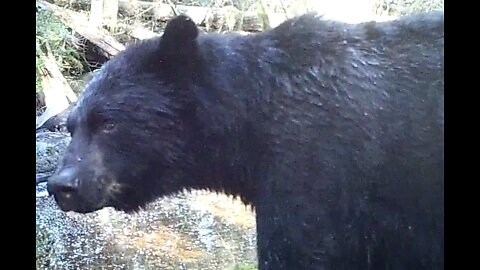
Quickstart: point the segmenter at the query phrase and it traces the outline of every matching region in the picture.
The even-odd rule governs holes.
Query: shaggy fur
[[[351,25],[325,20],[310,14],[288,20],[273,30],[249,36],[200,34],[191,20],[184,16],[177,17],[169,23],[162,37],[140,42],[129,47],[106,64],[86,87],[85,92],[67,121],[73,139],[55,175],[49,180],[48,188],[64,211],[90,212],[108,206],[127,211],[136,210],[155,199],[186,189],[208,189],[238,196],[246,203],[255,206],[257,221],[259,270],[301,269],[366,270],[443,269],[444,234],[444,19],[442,11],[405,17],[392,22]]]

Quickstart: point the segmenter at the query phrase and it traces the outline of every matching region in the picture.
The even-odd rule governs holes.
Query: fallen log
[[[138,17],[147,20],[153,20],[165,22],[173,18],[178,14],[184,14],[190,17],[197,25],[216,30],[236,31],[241,30],[249,32],[257,32],[262,31],[262,25],[258,15],[253,12],[245,12],[242,17],[242,11],[232,6],[228,6],[216,8],[180,5],[175,5],[173,10],[171,5],[167,3],[139,1],[123,0],[118,0],[118,6],[119,12],[130,17]],[[90,10],[90,0],[71,0],[70,3],[72,6],[76,6],[84,10]],[[284,14],[278,14],[278,17],[286,18]]]
[[[134,28],[127,28],[128,34],[129,36],[135,38],[133,39],[142,40],[160,36],[160,34],[155,33],[144,28],[140,27],[136,27]]]
[[[40,52],[39,56],[44,65],[39,68],[38,72],[41,77],[43,93],[45,97],[45,101],[46,111],[36,118],[36,128],[41,127],[46,121],[65,110],[71,103],[76,102],[77,98],[70,86],[60,71],[52,54],[47,51],[47,54]]]
[[[115,56],[118,52],[123,50],[125,46],[119,42],[113,37],[105,30],[96,28],[91,25],[86,15],[60,7],[42,0],[37,0],[36,3],[38,7],[51,11],[54,15],[58,17],[63,23],[83,37],[88,40],[99,48],[103,51],[110,57]]]

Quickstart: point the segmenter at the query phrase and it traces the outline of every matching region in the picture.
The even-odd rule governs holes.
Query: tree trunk
[[[118,4],[118,0],[104,0],[103,7],[103,13],[104,23],[107,27],[110,32],[114,32],[117,24],[118,8],[119,8]]]
[[[92,27],[94,27],[101,28],[103,23],[103,0],[91,0],[90,13],[90,17],[89,21]]]

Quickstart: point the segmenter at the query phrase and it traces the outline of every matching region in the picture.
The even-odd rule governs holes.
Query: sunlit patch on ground
[[[252,211],[251,206],[243,204],[240,200],[224,194],[215,194],[199,191],[194,191],[193,194],[195,194],[194,200],[191,201],[191,208],[200,211],[208,211],[215,216],[220,218],[227,223],[249,228],[255,227],[255,213]]]

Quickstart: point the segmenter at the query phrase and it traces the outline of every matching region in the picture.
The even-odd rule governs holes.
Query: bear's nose
[[[47,184],[47,190],[50,195],[61,193],[72,193],[76,192],[79,186],[79,180],[77,176],[76,170],[73,168],[66,168],[61,171],[57,174],[50,177]]]

